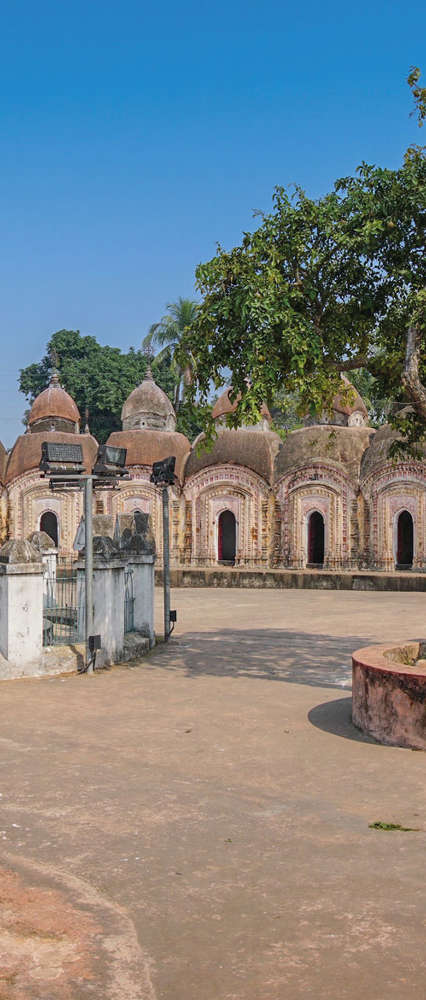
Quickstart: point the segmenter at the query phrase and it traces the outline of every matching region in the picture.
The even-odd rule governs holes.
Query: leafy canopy
[[[196,278],[202,300],[194,320],[184,334],[177,354],[181,365],[190,364],[192,371],[191,397],[207,402],[212,383],[216,389],[231,378],[234,394],[241,393],[241,401],[229,424],[257,421],[262,400],[272,405],[278,391],[297,397],[299,413],[324,409],[341,387],[340,373],[361,368],[377,380],[378,395],[412,403],[412,412],[398,419],[412,446],[425,434],[426,418],[424,229],[426,208],[426,171],[424,149],[414,146],[407,150],[402,166],[394,171],[362,163],[355,176],[338,180],[330,193],[314,201],[298,186],[291,192],[279,187],[275,189],[271,214],[262,214],[260,226],[252,233],[245,233],[241,245],[229,251],[219,246],[215,258],[197,267]],[[421,118],[425,92],[418,85],[418,70],[409,79]],[[211,433],[211,421],[206,421],[206,430]]]

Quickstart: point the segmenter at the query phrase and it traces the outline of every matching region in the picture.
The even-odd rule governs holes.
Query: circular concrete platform
[[[422,643],[414,642],[399,647],[386,645],[363,647],[352,655],[352,719],[356,726],[383,744],[426,750],[426,669],[425,660],[420,660]]]

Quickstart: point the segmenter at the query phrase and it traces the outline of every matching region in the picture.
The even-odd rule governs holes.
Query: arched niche
[[[396,522],[396,569],[411,569],[413,564],[414,548],[414,526],[412,514],[407,510],[403,510],[398,514]]]
[[[40,518],[40,531],[43,531],[51,537],[55,547],[58,547],[59,533],[58,519],[56,514],[49,510],[43,513]]]
[[[324,564],[325,541],[325,527],[323,515],[319,511],[315,510],[310,513],[308,518],[307,529],[307,562],[308,566],[316,567],[320,567]]]
[[[228,509],[221,512],[218,519],[218,562],[235,563],[236,551],[236,519],[234,513]]]

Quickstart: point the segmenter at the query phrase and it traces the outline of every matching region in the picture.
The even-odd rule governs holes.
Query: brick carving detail
[[[183,485],[169,488],[171,559],[173,565],[215,565],[218,560],[218,519],[223,510],[231,510],[236,520],[236,565],[257,567],[280,566],[303,568],[307,561],[307,523],[314,509],[323,515],[325,528],[325,568],[373,568],[390,571],[395,568],[397,552],[398,518],[402,511],[409,511],[413,520],[413,569],[426,571],[426,477],[424,464],[413,460],[384,463],[361,482],[348,478],[341,466],[326,459],[314,459],[307,464],[292,469],[272,488],[258,475],[247,468],[230,464],[219,465],[201,470]],[[7,537],[24,538],[39,527],[41,515],[46,511],[53,511],[58,519],[60,549],[71,554],[83,507],[83,492],[50,492],[48,481],[41,478],[37,469],[17,477],[0,495],[0,540]],[[149,482],[151,467],[132,467],[130,480],[122,481],[116,490],[96,491],[96,500],[103,503],[104,512],[112,515],[138,509],[151,515],[160,566],[162,558],[162,493]]]

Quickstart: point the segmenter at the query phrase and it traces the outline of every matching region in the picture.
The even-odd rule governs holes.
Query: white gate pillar
[[[134,617],[134,629],[149,639],[151,648],[155,644],[154,623],[154,579],[155,555],[148,555],[129,553],[127,565],[133,571]]]
[[[150,646],[155,645],[154,620],[154,570],[156,558],[156,550],[155,539],[153,534],[151,516],[145,513],[136,512],[131,515],[118,515],[115,536],[116,541],[120,548],[121,556],[131,570],[133,579],[134,613],[134,629],[142,635],[149,638]]]
[[[42,531],[35,531],[28,536],[28,540],[36,550],[43,564],[44,574],[44,601],[45,607],[49,607],[53,606],[55,599],[55,589],[57,568],[57,564],[59,549],[55,546],[53,541],[47,533]]]
[[[124,642],[124,598],[125,586],[124,577],[125,567],[113,543],[109,538],[97,537],[94,541],[93,586],[93,634],[101,635],[101,649],[97,652],[96,666],[120,662],[123,656]],[[84,560],[77,563],[78,575],[77,581],[78,627],[79,635],[84,635],[85,628],[84,615],[85,611],[84,588]]]
[[[0,654],[17,667],[16,677],[26,672],[25,668],[31,665],[36,667],[41,663],[43,626],[43,566],[36,551],[28,541],[9,540],[0,550]]]

